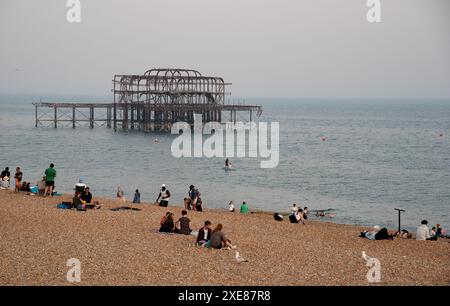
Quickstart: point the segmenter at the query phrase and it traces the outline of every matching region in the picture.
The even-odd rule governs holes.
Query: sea
[[[118,185],[124,189],[126,197],[131,200],[135,190],[139,189],[143,201],[152,203],[156,200],[161,184],[166,184],[172,195],[171,202],[181,205],[190,185],[195,185],[201,193],[205,208],[226,209],[231,199],[237,207],[245,200],[253,210],[287,213],[293,203],[311,210],[329,210],[331,217],[320,218],[325,221],[366,226],[380,225],[395,229],[398,225],[397,208],[405,210],[402,214],[402,228],[413,230],[424,218],[432,225],[439,223],[446,229],[450,224],[450,101],[410,99],[362,100],[247,98],[246,104],[260,104],[264,107],[259,122],[279,122],[279,165],[273,169],[260,168],[260,158],[231,158],[236,171],[224,171],[224,158],[215,157],[177,158],[172,155],[171,144],[178,135],[167,133],[146,133],[137,131],[117,132],[104,126],[98,127],[79,126],[73,130],[70,123],[55,129],[52,125],[35,127],[35,110],[32,103],[41,100],[71,102],[111,102],[111,96],[60,96],[4,95],[0,97],[0,169],[8,166],[13,173],[16,166],[21,166],[25,181],[36,182],[51,162],[57,170],[56,189],[62,193],[72,193],[74,184],[81,178],[90,186],[94,196],[115,197]]]

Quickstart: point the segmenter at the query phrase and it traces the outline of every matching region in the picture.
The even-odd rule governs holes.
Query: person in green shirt
[[[244,214],[248,214],[249,212],[249,208],[246,202],[244,200],[242,204],[240,207],[240,213]]]
[[[46,184],[44,195],[45,197],[48,193],[51,197],[53,194],[53,189],[55,185],[56,170],[54,169],[54,165],[55,164],[51,163],[49,168],[45,169]]]

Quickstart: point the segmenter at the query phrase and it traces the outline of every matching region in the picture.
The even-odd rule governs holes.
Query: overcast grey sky
[[[382,24],[369,24],[366,19],[366,0],[130,0],[82,0],[81,23],[67,23],[66,18],[66,0],[0,0],[0,93],[63,94],[110,94],[113,74],[140,74],[152,67],[176,67],[197,69],[205,75],[221,76],[233,84],[231,90],[234,96],[261,97],[369,98],[389,97],[450,98],[450,0],[382,0]]]

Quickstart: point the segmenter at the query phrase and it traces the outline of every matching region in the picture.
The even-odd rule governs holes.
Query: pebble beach
[[[276,222],[270,214],[261,212],[245,215],[212,209],[201,212],[189,211],[188,216],[191,220],[191,228],[197,231],[207,219],[214,224],[223,223],[224,231],[240,253],[249,262],[239,263],[235,260],[235,250],[213,250],[195,246],[195,236],[158,233],[160,218],[168,211],[173,211],[177,220],[181,215],[181,205],[162,208],[149,203],[132,205],[141,211],[110,211],[111,208],[133,204],[120,202],[114,199],[96,198],[102,205],[101,209],[84,211],[56,209],[56,204],[72,199],[69,195],[50,198],[32,196],[7,190],[0,190],[0,285],[74,285],[66,280],[68,258],[78,258],[81,263],[81,281],[78,285],[412,285],[450,285],[450,242],[446,239],[435,241],[418,241],[406,239],[371,241],[357,237],[364,228],[356,226],[309,220],[306,225],[292,224],[287,221]],[[363,251],[369,256],[378,259],[381,265],[381,283],[369,283],[366,276],[369,269],[361,255]]]

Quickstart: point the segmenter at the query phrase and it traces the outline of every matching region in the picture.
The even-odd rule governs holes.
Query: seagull
[[[236,251],[236,253],[235,257],[237,262],[240,263],[247,262],[249,261],[243,258],[243,257],[238,254],[240,253]]]

